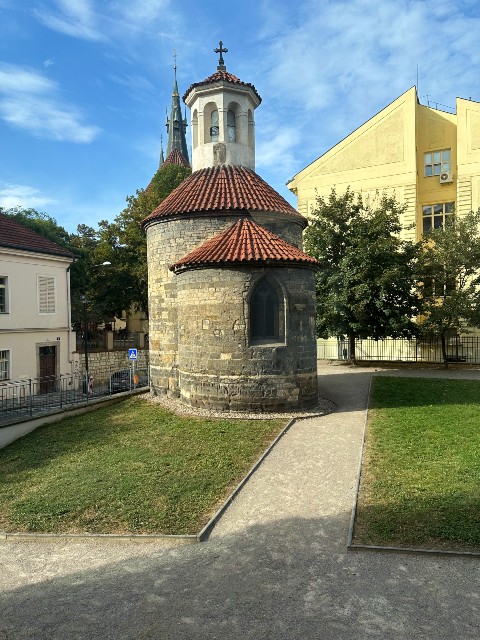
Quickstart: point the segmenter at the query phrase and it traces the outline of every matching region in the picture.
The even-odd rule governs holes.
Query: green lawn
[[[0,530],[8,532],[93,533],[134,533],[197,534],[225,497],[284,426],[285,420],[213,420],[179,417],[139,396],[118,404],[42,427],[0,451]]]
[[[373,381],[361,486],[357,508],[354,543],[394,546],[404,546],[480,550],[480,381],[407,378],[375,377]]]

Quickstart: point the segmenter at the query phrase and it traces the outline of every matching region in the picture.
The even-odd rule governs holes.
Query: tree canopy
[[[350,338],[350,357],[355,358],[355,338],[378,338],[410,336],[415,332],[414,317],[417,313],[419,300],[414,287],[414,267],[418,254],[418,245],[400,238],[401,227],[400,216],[404,210],[404,205],[399,204],[394,197],[384,194],[378,195],[373,202],[364,202],[361,196],[348,189],[343,195],[338,195],[334,189],[327,199],[318,196],[311,220],[304,237],[306,251],[320,261],[321,265],[317,275],[317,333],[320,337],[337,336]]]
[[[112,262],[108,269],[108,277],[103,277],[107,272],[96,269],[92,276],[92,282],[100,293],[101,303],[105,313],[118,316],[123,310],[148,312],[148,279],[146,238],[140,224],[191,172],[190,168],[174,164],[164,164],[156,173],[146,190],[137,190],[136,195],[127,197],[127,207],[111,222],[100,220],[97,235],[97,243],[93,253],[94,263],[99,264],[105,261]]]
[[[164,164],[157,171],[147,189],[138,190],[135,195],[127,196],[127,207],[111,221],[100,220],[96,229],[84,224],[77,225],[77,233],[69,233],[48,214],[31,209],[15,208],[1,211],[33,230],[72,252],[77,257],[70,270],[71,281],[72,322],[77,328],[83,323],[83,303],[85,294],[88,301],[90,322],[108,321],[121,315],[123,311],[140,310],[148,313],[148,284],[146,239],[140,223],[192,172],[190,168],[174,164]],[[103,262],[111,262],[109,266],[102,267]]]
[[[466,333],[473,327],[480,327],[480,210],[461,217],[455,216],[441,228],[434,229],[424,236],[421,242],[418,270],[419,290],[422,300],[422,315],[419,319],[422,333],[435,335],[441,337],[443,357],[446,363],[446,338],[461,333]]]

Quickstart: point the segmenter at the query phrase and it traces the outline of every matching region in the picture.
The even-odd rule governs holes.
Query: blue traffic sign
[[[128,350],[128,358],[131,360],[137,360],[137,349],[135,348],[131,348],[129,349]]]

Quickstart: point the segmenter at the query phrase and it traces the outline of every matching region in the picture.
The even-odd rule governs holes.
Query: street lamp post
[[[84,315],[84,348],[85,370],[84,392],[88,397],[89,387],[89,377],[88,354],[88,321],[87,298],[87,271],[85,271],[84,282],[84,293],[83,297]],[[95,265],[91,265],[90,269],[103,266],[110,266],[112,262],[106,261],[102,263]]]

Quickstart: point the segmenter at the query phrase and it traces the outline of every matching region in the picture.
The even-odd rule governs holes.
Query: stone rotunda
[[[220,42],[220,59],[216,72],[205,80],[191,85],[182,99],[191,110],[192,144],[192,173],[142,222],[147,236],[149,280],[149,318],[151,381],[152,393],[177,398],[192,406],[223,410],[252,411],[292,411],[312,407],[317,403],[315,312],[315,272],[319,263],[301,250],[305,219],[255,172],[254,110],[262,100],[254,87],[226,71],[222,55],[225,51]]]

